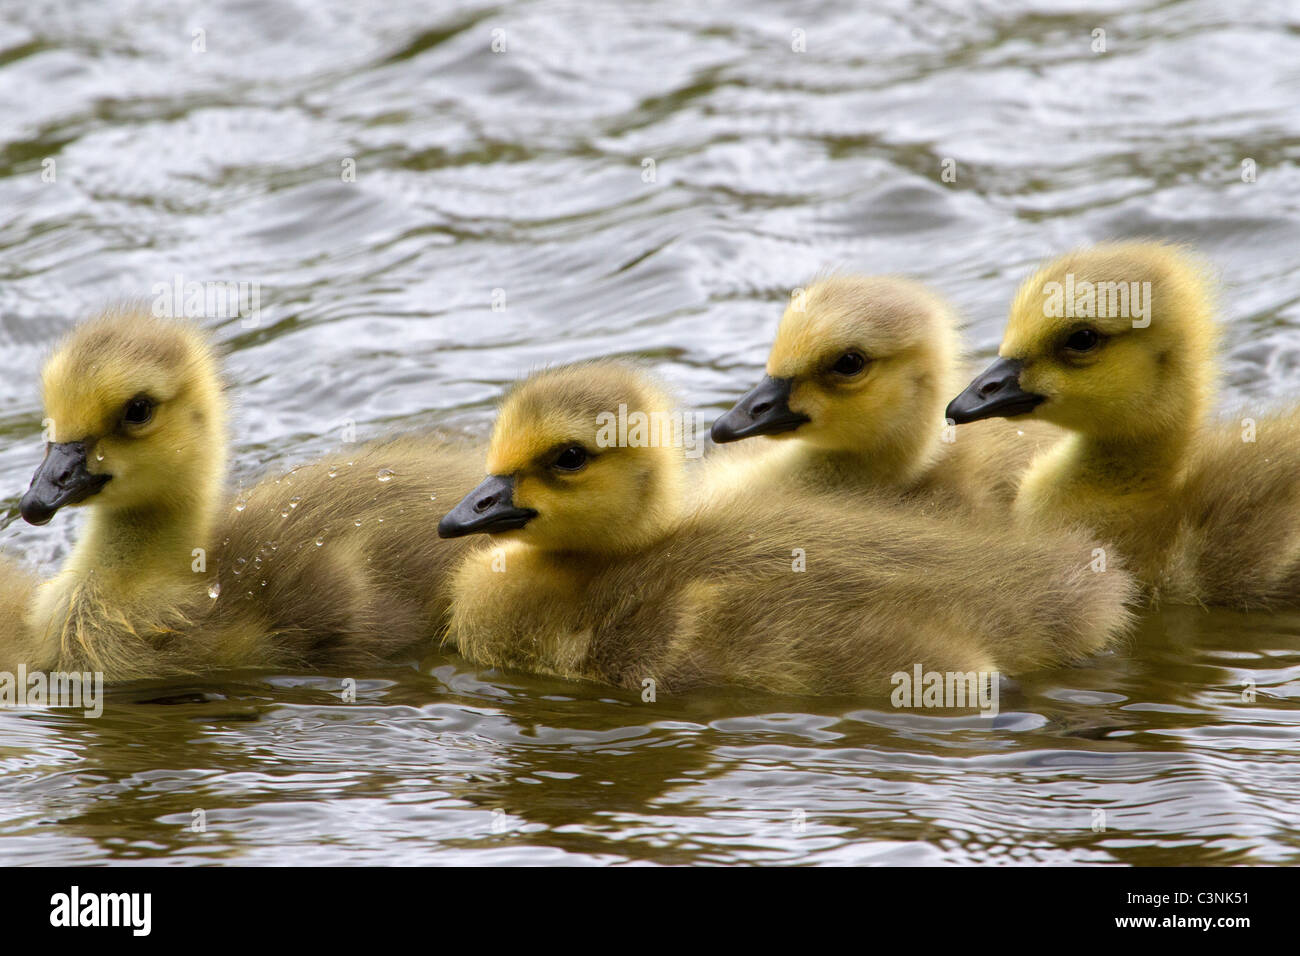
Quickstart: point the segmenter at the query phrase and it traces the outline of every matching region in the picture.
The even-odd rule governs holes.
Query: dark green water
[[[16,503],[41,455],[36,371],[52,340],[89,309],[175,279],[259,281],[263,324],[213,323],[230,352],[236,476],[246,480],[336,446],[343,421],[356,421],[360,439],[435,422],[481,432],[504,385],[539,364],[608,354],[645,356],[702,411],[719,412],[754,378],[789,292],[826,266],[913,273],[947,293],[965,313],[972,348],[991,354],[1015,283],[1042,256],[1103,237],[1152,235],[1192,241],[1223,268],[1227,326],[1225,404],[1265,404],[1294,394],[1300,375],[1300,11],[1290,4],[1028,2],[608,3],[83,2],[0,2],[0,508],[0,547],[50,572],[76,533],[71,515],[39,530],[14,520]],[[933,863],[1293,863],[1300,847],[1300,617],[1176,611],[1150,618],[1127,646],[1080,668],[1030,675],[1005,695],[997,719],[913,715],[843,700],[788,699],[728,690],[645,704],[635,695],[478,669],[453,655],[361,676],[357,704],[339,700],[339,675],[226,674],[198,684],[115,689],[98,721],[65,712],[0,712],[0,862],[483,863]],[[940,182],[944,160],[956,160],[957,182]],[[1107,52],[1092,52],[1095,28],[1106,29]],[[207,832],[192,832],[193,809],[205,811]],[[1256,162],[1257,182],[1241,181],[1245,158]]]

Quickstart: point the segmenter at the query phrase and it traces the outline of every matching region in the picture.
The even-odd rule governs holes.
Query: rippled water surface
[[[76,533],[68,516],[41,530],[14,521],[16,503],[41,455],[36,369],[53,339],[92,307],[181,278],[261,283],[262,327],[211,322],[228,351],[238,479],[336,447],[342,421],[355,420],[361,438],[432,423],[481,433],[505,384],[543,363],[610,354],[644,356],[700,410],[719,412],[755,377],[789,291],[828,266],[918,274],[961,306],[977,358],[992,354],[1015,283],[1043,255],[1110,236],[1153,235],[1193,241],[1224,270],[1228,404],[1267,403],[1296,393],[1300,375],[1300,10],[1290,3],[857,2],[393,3],[125,0],[0,3],[0,546],[49,572]],[[241,673],[190,684],[116,688],[98,721],[70,712],[0,712],[0,858],[5,862],[584,863],[1295,862],[1300,844],[1300,614],[1246,616],[1186,609],[1150,617],[1126,647],[1078,668],[1026,676],[1004,694],[998,718],[932,716],[839,699],[793,699],[729,690],[643,703],[636,694],[481,670],[452,655],[360,676],[357,704],[339,701],[340,675]],[[205,810],[207,832],[192,832],[193,809]],[[1254,160],[1258,181],[1242,182],[1242,160]],[[1106,53],[1092,51],[1094,29],[1106,30]]]

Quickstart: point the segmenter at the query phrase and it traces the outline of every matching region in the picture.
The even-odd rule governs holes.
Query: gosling
[[[216,353],[205,335],[192,325],[152,317],[139,309],[119,308],[78,326],[52,355],[42,373],[45,413],[52,431],[46,454],[19,506],[25,521],[45,525],[63,508],[83,507],[89,512],[82,533],[60,571],[35,589],[19,632],[0,649],[0,657],[36,669],[102,672],[109,681],[151,678],[244,666],[349,667],[385,660],[424,644],[441,632],[449,605],[445,578],[461,548],[431,535],[432,518],[475,481],[474,453],[450,444],[415,438],[396,439],[294,469],[227,498],[223,493],[226,453],[226,407]]]
[[[1009,536],[988,525],[933,519],[899,506],[844,509],[818,495],[737,496],[704,505],[690,504],[681,445],[666,441],[612,442],[609,423],[620,406],[668,421],[675,404],[662,387],[635,369],[614,363],[591,363],[540,372],[513,389],[501,407],[486,457],[487,478],[442,519],[437,531],[448,539],[486,533],[490,544],[467,555],[454,577],[452,610],[446,641],[480,664],[628,688],[657,687],[660,691],[729,684],[782,693],[887,696],[893,675],[920,663],[932,669],[968,672],[1017,670],[1075,660],[1104,647],[1128,627],[1132,580],[1114,564],[1102,574],[1090,569],[1092,542],[1080,534]]]

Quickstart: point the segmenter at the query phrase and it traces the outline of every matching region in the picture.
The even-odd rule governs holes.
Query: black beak
[[[958,425],[993,417],[1012,417],[1028,413],[1045,400],[1044,396],[1025,392],[1020,388],[1019,379],[1023,366],[1022,361],[999,358],[947,406],[946,417]]]
[[[522,528],[538,514],[535,510],[515,507],[513,503],[514,479],[510,476],[489,476],[463,499],[455,508],[440,520],[437,530],[440,538],[452,538],[478,533],[495,533]]]
[[[62,443],[51,443],[46,445],[46,456],[34,476],[28,490],[21,499],[20,510],[22,517],[31,525],[47,524],[61,507],[79,502],[97,493],[112,476],[105,474],[91,474],[87,468],[87,449],[84,441]]]
[[[810,420],[806,415],[792,411],[788,405],[793,379],[766,376],[737,402],[733,408],[715,421],[711,429],[711,437],[716,444],[730,442],[759,435],[773,434],[793,430]]]

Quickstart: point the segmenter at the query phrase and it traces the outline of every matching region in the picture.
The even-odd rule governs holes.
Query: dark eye
[[[147,397],[137,396],[126,403],[123,414],[123,422],[130,425],[143,425],[150,421],[154,413],[155,403]]]
[[[858,351],[848,351],[841,355],[835,362],[831,369],[838,375],[851,376],[860,373],[866,365],[866,358]]]
[[[562,450],[552,463],[555,469],[572,472],[579,470],[587,463],[589,457],[586,449],[579,445],[573,445]]]
[[[1073,332],[1066,341],[1065,348],[1071,351],[1080,352],[1087,352],[1096,347],[1100,340],[1098,333],[1091,329],[1084,328]]]

